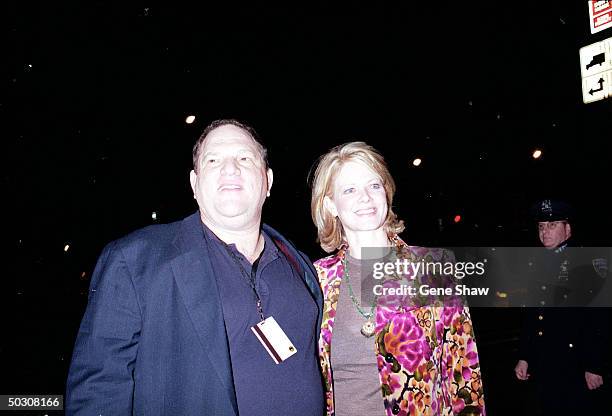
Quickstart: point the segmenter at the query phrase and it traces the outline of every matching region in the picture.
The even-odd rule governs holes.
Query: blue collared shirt
[[[320,415],[324,413],[324,391],[318,362],[317,343],[317,306],[302,278],[276,246],[273,240],[263,232],[265,243],[261,256],[255,263],[255,287],[261,300],[265,318],[273,316],[297,349],[297,353],[280,364],[275,363],[253,333],[251,329],[260,319],[252,286],[236,262],[236,258],[249,277],[254,266],[232,245],[226,245],[204,225],[205,242],[208,246],[212,264],[218,284],[229,345],[234,383],[240,415]],[[234,256],[229,255],[227,249],[231,250]]]

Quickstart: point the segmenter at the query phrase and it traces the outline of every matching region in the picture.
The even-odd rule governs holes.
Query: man
[[[593,258],[594,250],[587,248],[572,248],[571,206],[561,201],[543,200],[531,210],[537,222],[539,240],[546,249],[529,261],[531,285],[529,291],[530,297],[524,310],[518,362],[515,368],[516,377],[520,380],[533,380],[537,393],[540,409],[545,414],[563,414],[574,411],[585,414],[589,411],[599,410],[599,391],[604,383],[603,375],[606,358],[606,339],[609,335],[608,314],[606,308],[587,308],[607,270],[607,264],[605,258]]]
[[[315,272],[307,258],[270,226],[261,225],[262,208],[273,182],[272,170],[268,168],[265,150],[250,127],[233,120],[219,120],[208,126],[194,147],[190,183],[200,211],[176,223],[148,227],[109,244],[102,253],[92,278],[88,305],[77,338],[67,383],[66,414],[99,415],[321,415],[324,408],[323,385],[317,358],[316,342],[321,322],[322,299]]]

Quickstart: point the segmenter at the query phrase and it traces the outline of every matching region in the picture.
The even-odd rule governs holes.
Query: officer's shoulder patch
[[[607,259],[603,258],[596,258],[592,260],[592,263],[596,273],[602,278],[606,278],[608,271],[608,263]]]

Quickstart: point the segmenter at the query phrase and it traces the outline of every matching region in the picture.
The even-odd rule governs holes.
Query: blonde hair
[[[317,241],[324,250],[329,253],[339,248],[345,240],[343,227],[338,218],[333,216],[324,205],[325,196],[332,197],[334,184],[337,175],[344,164],[352,161],[359,162],[371,169],[382,179],[387,201],[388,211],[384,224],[385,232],[392,235],[404,231],[404,224],[392,210],[392,203],[395,190],[395,183],[381,154],[372,147],[363,142],[350,142],[335,147],[319,158],[312,185],[311,210],[311,215],[318,232]]]

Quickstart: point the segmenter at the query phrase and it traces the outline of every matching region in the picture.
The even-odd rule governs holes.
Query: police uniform
[[[601,408],[602,387],[589,392],[585,379],[585,371],[601,376],[605,374],[606,351],[610,329],[609,312],[604,308],[591,308],[587,307],[600,289],[607,273],[607,259],[599,256],[596,249],[572,247],[571,241],[566,241],[553,249],[537,248],[528,260],[529,294],[522,316],[523,320],[518,358],[527,361],[530,381],[536,389],[542,414],[570,414],[573,410],[581,414],[591,414]],[[561,201],[543,200],[532,209],[532,215],[537,222],[571,220],[571,207]],[[604,385],[611,382],[604,379]]]

